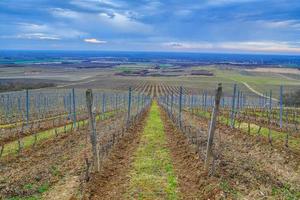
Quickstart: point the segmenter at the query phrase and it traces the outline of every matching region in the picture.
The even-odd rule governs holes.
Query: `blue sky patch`
[[[1,49],[20,49],[67,50],[71,49],[86,50],[169,51],[204,52],[255,53],[300,54],[300,2],[289,0],[179,0],[66,0],[0,0],[0,37]]]

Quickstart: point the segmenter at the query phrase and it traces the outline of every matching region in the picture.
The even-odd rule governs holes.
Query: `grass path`
[[[263,94],[259,92],[252,87],[247,83],[243,81],[244,82],[240,82],[243,84],[250,90],[254,93],[258,95],[259,96],[266,98],[270,98],[267,96],[266,96]],[[279,100],[275,98],[272,98],[273,101],[279,102]]]
[[[126,198],[131,199],[178,199],[177,180],[174,171],[168,147],[164,130],[163,122],[161,118],[159,108],[156,102],[154,102],[151,108],[150,113],[145,126],[138,149],[137,149],[130,173],[130,177],[129,190],[127,191]]]

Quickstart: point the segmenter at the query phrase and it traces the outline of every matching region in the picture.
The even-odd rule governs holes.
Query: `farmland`
[[[205,0],[199,1],[149,0],[0,0],[0,200],[300,200],[300,0]]]
[[[2,199],[121,199],[133,197],[137,199],[251,199],[255,198],[284,199],[300,199],[300,144],[299,135],[300,109],[295,107],[287,107],[282,104],[282,93],[292,90],[296,82],[283,82],[271,77],[265,82],[273,85],[265,92],[262,86],[256,87],[258,76],[242,79],[245,75],[236,69],[231,73],[213,67],[214,77],[183,76],[175,78],[153,77],[132,77],[99,76],[71,83],[65,83],[55,88],[47,88],[1,93],[0,178],[0,194]],[[217,103],[215,94],[218,80],[222,83],[222,93],[219,103],[211,152],[207,150],[212,117]],[[245,86],[241,81],[246,81],[262,94],[257,94]],[[90,91],[83,88],[95,88]]]

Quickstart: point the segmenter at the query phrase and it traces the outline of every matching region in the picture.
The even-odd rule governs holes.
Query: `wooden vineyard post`
[[[75,101],[76,103],[75,98],[75,90],[76,89],[72,88],[72,98],[73,112],[73,128],[76,129],[76,106]]]
[[[67,116],[69,116],[69,120],[73,119],[72,118],[72,102],[71,104],[72,100],[72,93],[69,93],[68,100],[69,115]]]
[[[233,125],[234,123],[233,127],[235,127],[236,121],[238,122],[237,118],[238,120],[240,117],[240,111],[239,113],[240,109],[240,97],[241,93],[239,89],[237,92],[237,97],[236,108],[234,116],[234,117],[233,121],[234,119]],[[239,123],[238,128],[240,128],[240,124]]]
[[[4,151],[4,147],[5,145],[3,142],[0,146],[0,158],[1,158]],[[4,129],[0,129],[0,134],[3,135],[4,133]]]
[[[194,113],[194,96],[192,93],[191,95],[190,99],[191,97],[190,102],[190,108],[193,115]]]
[[[221,104],[222,107],[225,108],[225,98],[224,96],[221,100],[222,103]]]
[[[118,112],[118,94],[116,92],[115,97],[115,111]]]
[[[165,95],[166,105],[166,109],[169,115],[170,112],[169,109],[169,94],[167,94]]]
[[[236,107],[237,113],[239,111],[240,107],[240,100],[241,92],[239,89],[237,92],[237,98]]]
[[[288,146],[289,134],[290,134],[289,131],[288,126],[289,122],[288,117],[288,109],[286,112],[286,133],[285,146],[288,147],[289,145]]]
[[[132,91],[131,87],[129,88],[128,101],[128,105],[127,120],[127,128],[129,126],[131,113],[131,105]]]
[[[18,107],[18,111],[21,112],[21,98],[19,97],[17,97]]]
[[[239,104],[239,110],[241,111],[243,108],[243,95],[244,95],[242,91],[240,91],[240,95]]]
[[[206,113],[207,109],[207,93],[205,90],[204,97],[204,110]]]
[[[234,84],[234,88],[232,100],[232,107],[230,120],[231,124],[230,122],[231,128],[234,128],[234,124],[235,110],[235,101],[237,86],[238,85]]]
[[[248,122],[248,134],[252,133],[251,132],[250,118],[250,113],[248,116],[248,110],[246,110],[246,115],[248,120],[247,124]]]
[[[89,88],[86,92],[86,100],[88,113],[89,117],[90,125],[90,138],[92,146],[93,156],[93,160],[96,171],[99,171],[100,169],[100,160],[98,152],[97,137],[96,132],[95,121],[94,116],[92,112],[93,98],[92,90],[90,89]]]
[[[171,97],[171,101],[170,112],[173,119],[173,109],[174,95],[172,91]]]
[[[55,128],[54,132],[55,130],[55,136],[58,137],[58,134],[57,129],[55,123],[55,119],[53,119],[52,126],[53,124],[53,128]]]
[[[138,115],[140,107],[140,94],[138,92],[137,101],[137,115]]]
[[[269,127],[268,134],[268,139],[270,144],[272,144],[271,129],[271,119],[272,105],[272,90],[270,91],[269,102],[269,107],[268,122]]]
[[[29,102],[29,91],[30,90],[26,89],[26,125],[28,128],[29,122],[29,108],[30,110],[29,105],[30,107]]]
[[[183,89],[181,85],[180,89],[179,100],[179,117],[178,115],[179,121],[179,125],[181,129],[182,126],[182,120],[181,122],[182,118],[182,97]]]
[[[216,92],[215,105],[213,109],[213,110],[209,127],[208,139],[207,144],[206,157],[205,161],[205,165],[206,169],[208,169],[211,157],[214,156],[212,151],[212,147],[213,143],[214,135],[216,127],[216,122],[217,116],[219,112],[220,98],[221,100],[222,92],[222,84],[220,83],[219,82],[218,87]]]
[[[296,109],[297,111],[296,106],[294,106],[295,108],[293,114],[293,120],[295,132],[298,131],[297,121],[296,116],[297,116]]]
[[[35,148],[38,138],[37,131],[35,131],[34,134],[34,140],[33,147]],[[38,130],[40,130],[40,122],[38,125]]]
[[[22,123],[21,131],[18,131],[18,151],[17,149],[18,154],[21,153],[21,152],[23,148],[22,137],[21,137],[24,131],[24,123]]]
[[[105,119],[106,105],[106,98],[105,93],[103,93],[102,98],[102,119]]]
[[[0,147],[1,148],[0,151],[0,158],[1,158],[4,151],[4,145],[3,143]]]
[[[143,93],[141,93],[140,100],[140,114],[143,112],[144,108],[144,97]]]
[[[283,87],[281,84],[280,89],[280,127],[282,130],[283,126]]]

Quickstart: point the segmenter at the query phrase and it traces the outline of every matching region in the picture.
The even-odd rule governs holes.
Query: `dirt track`
[[[112,150],[109,154],[107,158],[102,162],[101,171],[97,173],[92,174],[92,179],[87,183],[86,188],[84,199],[100,200],[101,199],[105,200],[110,199],[122,199],[122,196],[126,191],[129,179],[127,175],[130,169],[133,159],[133,155],[137,148],[140,140],[140,133],[142,132],[147,114],[145,114],[139,122],[132,127],[120,141]]]
[[[218,185],[219,183],[217,179],[212,177],[209,177],[206,170],[204,170],[204,164],[196,152],[188,142],[186,138],[181,131],[179,131],[169,119],[166,113],[161,109],[161,114],[164,122],[166,137],[167,135],[168,147],[171,152],[172,161],[177,175],[178,176],[179,188],[181,194],[180,199],[218,199],[225,197],[221,190],[219,189]]]
[[[188,143],[182,132],[178,131],[165,113],[161,109],[161,116],[165,126],[164,127],[167,140],[167,148],[170,149],[172,162],[178,180],[179,198],[182,199],[219,199],[226,196],[219,187],[219,179],[217,178],[207,176],[207,171],[202,167],[204,166],[203,162],[198,155]],[[86,192],[85,199],[92,199],[96,200],[105,199],[124,199],[124,195],[128,188],[130,179],[129,174],[134,158],[134,154],[138,147],[145,120],[139,123],[127,136],[122,139],[120,143],[115,146],[112,151],[104,162],[101,171],[92,175],[92,179],[86,186]]]

